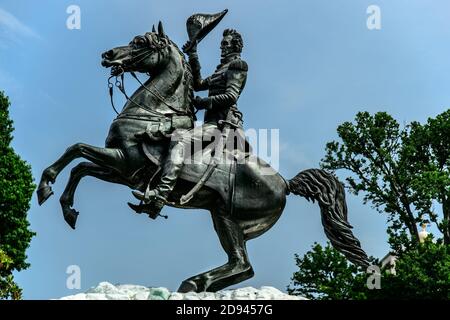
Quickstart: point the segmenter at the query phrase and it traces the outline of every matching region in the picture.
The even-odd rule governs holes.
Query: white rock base
[[[107,282],[101,282],[99,285],[90,289],[85,293],[81,293],[61,298],[61,300],[308,300],[305,298],[297,296],[292,296],[282,292],[275,288],[267,286],[256,289],[252,287],[246,287],[233,290],[224,290],[213,293],[212,292],[194,293],[190,292],[185,294],[175,292],[171,292],[167,289],[162,287],[156,288],[150,288],[138,285],[113,285]]]

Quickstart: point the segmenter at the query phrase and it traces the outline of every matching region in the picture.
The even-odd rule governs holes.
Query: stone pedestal
[[[61,300],[306,300],[306,298],[296,296],[292,296],[282,292],[275,288],[267,286],[264,286],[259,289],[251,287],[247,287],[231,290],[224,290],[213,293],[209,292],[197,293],[183,293],[171,292],[167,289],[162,287],[156,288],[150,288],[138,285],[113,285],[107,282],[101,282],[99,285],[90,289],[85,293],[81,293],[61,298]]]

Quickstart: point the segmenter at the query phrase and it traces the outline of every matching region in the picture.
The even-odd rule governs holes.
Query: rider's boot
[[[169,195],[173,191],[178,177],[183,166],[184,154],[184,147],[182,143],[176,143],[169,151],[169,153],[164,164],[162,173],[159,185],[154,189],[150,190],[145,193],[142,193],[138,191],[132,191],[133,195],[138,199],[144,202],[144,203],[140,209],[144,212],[148,213],[151,218],[157,217],[165,204],[167,203]],[[136,210],[136,208],[132,208]]]

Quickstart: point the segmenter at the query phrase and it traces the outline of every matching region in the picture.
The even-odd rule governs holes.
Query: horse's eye
[[[134,42],[132,42],[135,47],[141,47],[145,45],[146,43],[145,39],[142,37],[137,37],[132,41]]]

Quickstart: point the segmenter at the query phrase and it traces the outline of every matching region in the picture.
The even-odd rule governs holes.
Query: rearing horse
[[[50,185],[54,183],[59,173],[73,160],[82,157],[89,161],[77,165],[72,169],[68,183],[60,199],[63,215],[67,223],[74,229],[78,213],[72,207],[76,188],[83,177],[92,176],[105,181],[125,185],[133,189],[144,191],[150,181],[158,171],[159,161],[149,153],[149,149],[163,156],[168,141],[164,137],[148,142],[143,137],[150,127],[157,127],[160,133],[167,135],[178,127],[188,129],[193,128],[192,97],[192,79],[189,66],[180,50],[165,34],[161,22],[158,29],[134,38],[128,46],[118,47],[103,53],[102,66],[111,67],[113,76],[125,72],[137,72],[150,74],[150,78],[129,97],[121,112],[112,124],[104,148],[78,143],[69,147],[59,159],[43,171],[37,192],[39,204],[43,204],[53,193]],[[186,205],[180,205],[180,198],[190,190],[199,178],[193,173],[206,171],[205,165],[195,164],[186,164],[167,205],[182,208],[196,208],[209,210],[221,244],[228,256],[228,262],[222,266],[186,279],[179,288],[180,292],[197,291],[216,291],[252,277],[254,273],[246,252],[246,242],[264,233],[274,225],[281,215],[285,206],[286,196],[291,193],[302,196],[309,200],[318,201],[325,233],[333,245],[355,264],[368,266],[367,257],[351,230],[351,226],[347,221],[347,211],[344,188],[334,175],[320,169],[309,169],[301,172],[291,180],[286,180],[263,161],[256,157],[256,161],[235,164],[231,175],[216,175],[212,183],[204,185]],[[177,127],[175,119],[184,119]],[[217,192],[220,188],[216,184],[229,192]]]

